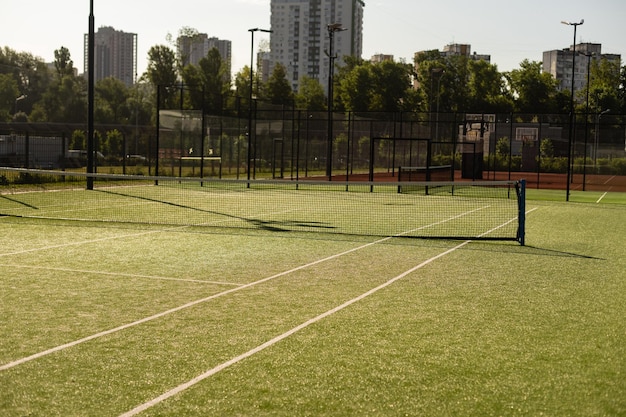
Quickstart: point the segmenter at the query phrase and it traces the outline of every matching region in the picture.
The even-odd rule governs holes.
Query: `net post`
[[[521,246],[525,246],[525,222],[526,218],[525,214],[526,210],[526,180],[522,178],[519,182],[517,186],[518,210],[518,234],[517,239]]]

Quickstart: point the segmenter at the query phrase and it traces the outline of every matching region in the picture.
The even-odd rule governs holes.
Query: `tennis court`
[[[526,245],[517,244],[517,198],[488,196],[506,211],[495,210],[481,198],[477,208],[464,205],[471,195],[456,188],[443,194],[433,187],[412,192],[324,189],[280,189],[275,183],[240,189],[162,183],[157,187],[149,180],[142,184],[110,183],[94,192],[73,187],[5,193],[0,198],[0,314],[0,409],[3,415],[89,416],[326,415],[618,415],[626,413],[626,295],[624,241],[626,234],[626,196],[613,192],[592,203],[559,202],[534,190],[524,206]],[[470,226],[462,221],[479,212],[489,213]],[[601,197],[586,193],[583,200]]]

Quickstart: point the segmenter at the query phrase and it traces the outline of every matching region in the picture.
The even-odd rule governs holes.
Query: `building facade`
[[[342,66],[345,55],[361,58],[362,50],[363,15],[365,4],[363,0],[271,0],[270,66],[272,70],[278,62],[284,66],[288,75],[288,79],[294,91],[298,91],[300,79],[304,76],[318,80],[322,86],[327,87],[330,72],[330,59],[329,54],[332,48],[334,63]],[[329,25],[340,24],[342,29],[333,33],[333,44],[331,49]]]
[[[573,47],[560,50],[543,51],[543,71],[552,74],[554,78],[558,81],[558,88],[562,91],[570,91],[572,87],[572,64],[575,63],[574,74],[574,91],[576,92],[585,88],[587,84],[588,74],[590,63],[596,60],[607,60],[617,63],[618,69],[621,62],[621,56],[614,54],[602,54],[602,48],[601,44],[589,43],[581,43]],[[574,54],[576,54],[576,58],[574,61]]]
[[[94,79],[97,81],[110,77],[116,78],[123,82],[126,86],[130,86],[135,83],[137,75],[137,34],[118,31],[111,27],[102,27],[95,33],[94,58]],[[87,74],[89,70],[88,55],[88,34],[84,34],[84,70]]]
[[[215,37],[210,37],[206,34],[201,33],[191,36],[181,36],[177,38],[177,49],[178,56],[183,66],[190,64],[197,65],[201,59],[206,57],[210,51],[214,48],[218,50],[219,54],[227,69],[227,73],[230,77],[232,62],[232,42],[228,40],[222,40]]]

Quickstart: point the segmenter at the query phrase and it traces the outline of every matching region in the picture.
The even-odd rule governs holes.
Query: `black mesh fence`
[[[569,161],[571,173],[571,184],[577,189],[601,189],[609,177],[626,177],[626,116],[610,114],[578,114],[570,136],[569,114],[515,114],[445,113],[315,112],[298,109],[290,105],[280,106],[257,102],[250,109],[244,99],[235,111],[217,115],[201,109],[159,109],[158,126],[96,126],[96,172],[198,177],[273,179],[277,178],[300,179],[304,178],[394,180],[402,167],[440,172],[450,166],[451,178],[459,180],[505,180],[525,178],[529,187],[565,189]],[[14,167],[75,170],[84,169],[87,160],[84,144],[75,138],[87,130],[81,125],[57,125],[30,123],[0,123],[0,165]]]

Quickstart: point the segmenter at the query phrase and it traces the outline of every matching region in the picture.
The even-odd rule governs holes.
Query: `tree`
[[[65,76],[70,76],[74,74],[73,61],[71,60],[71,56],[69,51],[66,47],[62,47],[54,52],[55,59],[54,64],[59,80]]]
[[[506,92],[504,76],[498,70],[497,66],[482,60],[477,61],[471,60],[469,64],[468,97],[468,107],[472,112],[481,113],[503,113],[512,111],[513,107],[513,100]]]
[[[353,67],[350,71],[344,73],[339,82],[338,88],[336,89],[344,110],[358,112],[365,112],[371,110],[372,92],[372,74],[369,68],[370,63],[365,63]]]
[[[371,65],[370,69],[372,76],[371,105],[371,109],[375,111],[396,112],[403,110],[408,110],[405,105],[405,100],[409,95],[408,93],[412,87],[411,83],[412,75],[412,66],[402,63],[396,63],[392,61],[384,61],[378,64]]]
[[[416,103],[416,96],[412,88],[413,69],[410,65],[388,61],[376,64],[360,61],[349,61],[348,69],[344,68],[340,71],[341,76],[336,91],[343,109],[356,112],[373,111],[396,112],[406,110],[414,110]]]
[[[561,112],[563,109],[558,108],[560,102],[558,98],[559,94],[557,87],[557,82],[551,74],[542,71],[542,63],[535,61],[524,60],[520,65],[520,69],[515,69],[506,75],[511,95],[515,98],[515,110],[524,113],[538,113]]]
[[[286,69],[281,63],[276,64],[268,81],[264,87],[264,95],[272,104],[281,105],[293,104],[293,91],[286,77]]]
[[[620,88],[622,85],[622,74],[618,62],[602,59],[600,60],[593,60],[590,67],[589,98],[589,106],[591,110],[597,112],[609,109],[613,111],[618,111],[622,109],[622,101],[620,98]],[[586,96],[586,89],[579,90],[578,101],[585,104]]]
[[[298,93],[295,96],[296,106],[299,108],[311,111],[322,111],[326,109],[326,102],[324,90],[318,80],[311,78],[307,76],[303,76],[300,80]]]
[[[42,59],[25,52],[17,52],[7,47],[0,49],[0,73],[12,77],[18,88],[17,94],[11,97],[5,99],[13,103],[10,106],[10,114],[14,112],[15,98],[24,96],[25,98],[20,100],[19,111],[29,114],[32,112],[33,105],[39,101],[50,84],[52,80],[47,66]]]
[[[176,57],[174,52],[166,46],[160,45],[151,47],[148,53],[148,66],[146,72],[143,77],[153,84],[156,89],[162,87],[160,91],[161,97],[161,103],[158,103],[160,107],[171,108],[175,107],[177,96],[177,89],[169,88],[177,83]]]
[[[94,117],[97,122],[102,123],[114,123],[116,124],[128,122],[130,114],[127,104],[129,95],[129,91],[125,84],[118,79],[112,77],[108,77],[97,82],[95,86],[96,104],[97,104]]]
[[[41,121],[63,123],[83,123],[87,118],[87,100],[86,93],[87,87],[85,78],[77,76],[71,71],[58,76],[56,80],[52,81],[47,87],[40,100],[35,103],[31,115],[31,120],[36,122]],[[62,54],[63,59],[69,58],[69,54]]]
[[[11,74],[0,74],[0,121],[9,121],[12,115],[17,112],[16,108],[16,98],[19,94],[18,85]]]

